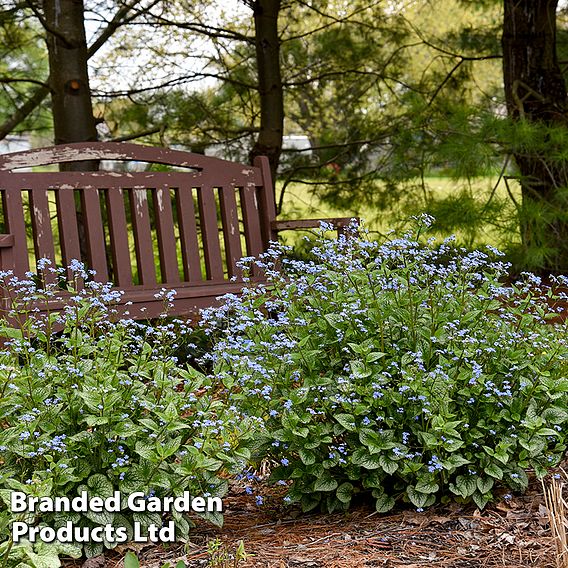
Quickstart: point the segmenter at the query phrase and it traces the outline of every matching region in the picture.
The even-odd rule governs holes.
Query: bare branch
[[[441,53],[451,57],[459,59],[462,61],[482,61],[494,59],[502,59],[502,55],[498,54],[490,54],[478,56],[469,56],[453,52],[440,47],[433,44],[427,40],[421,38],[422,42],[427,46]]]
[[[411,27],[415,34],[419,37],[423,44],[447,56],[465,61],[481,61],[493,59],[502,59],[502,54],[492,54],[477,56],[469,56],[454,52],[436,45],[426,39],[417,27],[411,22],[405,18],[406,23]]]
[[[152,14],[152,16],[156,21],[151,23],[154,25],[158,25],[169,26],[192,31],[210,37],[242,41],[250,44],[254,44],[255,39],[239,32],[220,27],[208,25],[200,22],[194,22],[190,23],[184,22],[178,22],[165,18],[165,17]]]
[[[119,137],[114,138],[109,141],[116,142],[123,142],[132,140],[158,133],[163,133],[168,125],[162,125],[164,126],[157,127],[136,133]]]
[[[299,183],[304,185],[315,186],[338,185],[344,185],[359,181],[362,181],[371,178],[377,174],[377,171],[373,170],[364,174],[343,179],[332,180],[318,181],[309,181],[305,179],[297,178],[291,178],[288,183]]]
[[[102,97],[112,98],[119,97],[128,97],[137,94],[154,91],[164,88],[177,86],[188,82],[197,81],[206,78],[213,78],[221,80],[228,83],[250,89],[257,89],[256,85],[247,83],[217,74],[210,73],[197,72],[191,75],[180,76],[157,85],[119,91],[106,91],[92,90],[93,94]]]
[[[326,72],[316,76],[301,80],[295,81],[283,81],[283,85],[287,87],[300,87],[329,78],[340,76],[342,77],[349,74],[371,76],[377,78],[377,79],[390,80],[410,90],[416,90],[408,84],[396,78],[385,75],[382,72],[353,69],[346,69],[344,70],[332,71]]]
[[[388,138],[389,134],[384,134],[383,136],[375,138],[353,140],[351,141],[341,142],[332,144],[328,144],[316,146],[311,146],[308,148],[303,149],[297,148],[284,149],[282,153],[298,153],[329,149],[340,148],[345,148],[353,146],[361,146],[365,144],[375,144],[379,142],[383,141]]]
[[[314,6],[303,1],[299,0],[298,3],[313,11],[324,18],[331,20],[331,21],[307,32],[293,36],[288,37],[281,41],[282,43],[304,38],[335,25],[344,23],[359,24],[361,22],[353,21],[353,17],[382,3],[380,0],[369,5],[363,6],[357,9],[343,17],[339,18],[333,15],[324,12],[318,9]]]
[[[454,66],[446,76],[442,82],[438,85],[431,97],[427,105],[427,108],[431,106],[437,96],[443,88],[447,82],[451,79],[452,76],[459,68],[465,61],[461,58]]]
[[[481,211],[481,216],[485,213],[489,206],[495,194],[502,179],[504,178],[506,170],[509,164],[511,158],[511,154],[507,154],[499,174],[499,176],[491,191],[488,199]]]
[[[87,55],[88,58],[92,57],[116,31],[120,27],[132,21],[132,19],[138,16],[140,12],[137,11],[129,15],[129,14],[141,0],[132,0],[120,8],[109,22],[107,26],[88,48]],[[145,9],[149,10],[161,0],[154,0],[148,8]]]
[[[23,105],[14,112],[13,115],[0,125],[0,140],[5,138],[15,127],[28,117],[39,104],[41,104],[49,93],[49,80],[45,82],[33,80],[25,80],[26,82],[38,84],[38,88]],[[88,58],[92,57],[120,26],[125,24],[138,15],[138,12],[129,16],[129,12],[134,9],[141,0],[133,0],[119,9],[108,25],[88,49]],[[68,45],[67,39],[63,37],[55,30],[49,29],[42,14],[38,11],[37,7],[33,4],[33,0],[23,0],[21,6],[25,5],[31,8],[34,14],[40,21],[45,29],[50,33],[58,37]],[[0,81],[0,83],[16,82],[16,80],[8,81]],[[156,4],[161,0],[154,0],[151,6]]]
[[[49,88],[49,85],[45,82],[33,79],[23,78],[16,78],[0,77],[0,83],[6,84],[15,83],[29,83],[38,85],[45,88]]]

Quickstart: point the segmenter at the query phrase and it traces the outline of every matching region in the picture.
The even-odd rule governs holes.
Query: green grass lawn
[[[427,212],[437,217],[436,232],[441,236],[456,235],[458,242],[467,246],[486,244],[502,247],[517,241],[517,224],[514,200],[520,203],[520,187],[514,182],[509,181],[509,191],[503,179],[497,183],[498,176],[476,178],[468,182],[456,181],[448,177],[434,176],[408,183],[408,188],[399,192],[385,209],[363,202],[362,198],[354,198],[352,207],[345,208],[337,207],[323,201],[310,186],[294,183],[286,187],[280,219],[292,219],[358,216],[362,219],[369,230],[382,236],[392,229],[401,229],[412,215]],[[287,244],[296,245],[307,232],[293,231],[284,231],[282,237]],[[280,196],[282,185],[277,183],[277,200]]]

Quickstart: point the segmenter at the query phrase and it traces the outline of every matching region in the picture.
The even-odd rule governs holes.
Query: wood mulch
[[[122,545],[103,558],[93,559],[82,565],[86,568],[122,568],[125,550],[132,550],[138,555],[142,568],[160,568],[168,561],[172,567],[181,559],[188,567],[229,568],[285,568],[434,567],[438,568],[525,567],[555,568],[555,546],[548,524],[541,483],[534,480],[524,495],[503,496],[481,512],[473,506],[463,506],[455,503],[433,507],[421,513],[408,509],[385,515],[374,512],[371,506],[362,503],[346,513],[328,514],[301,514],[298,510],[282,507],[282,493],[259,483],[254,487],[256,495],[263,495],[264,505],[255,505],[255,496],[246,494],[242,484],[233,484],[229,496],[224,500],[225,523],[222,529],[201,522],[193,529],[188,543],[172,546]],[[241,539],[248,557],[235,564],[234,554]],[[216,554],[211,552],[211,545],[215,541],[219,550]],[[66,566],[80,567],[77,561]]]

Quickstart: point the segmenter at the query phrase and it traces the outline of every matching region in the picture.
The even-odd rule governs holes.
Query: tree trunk
[[[567,126],[568,101],[566,88],[556,53],[556,11],[558,0],[504,0],[504,18],[502,39],[504,83],[508,116],[519,124],[524,121],[543,128]],[[526,256],[540,250],[541,268],[547,272],[560,272],[568,270],[568,227],[566,193],[568,182],[568,172],[566,160],[553,158],[565,149],[553,147],[551,137],[545,136],[548,147],[544,150],[524,150],[513,143],[512,152],[519,171],[523,202],[521,221],[521,233]]]
[[[55,144],[93,141],[97,140],[96,124],[93,114],[87,64],[88,57],[84,23],[84,6],[82,0],[43,0],[46,35],[49,59],[52,108],[55,138]],[[61,169],[70,171],[98,170],[98,161],[85,161],[61,165]]]
[[[251,164],[256,156],[265,155],[269,158],[273,182],[276,178],[276,174],[282,148],[283,127],[284,117],[283,90],[280,65],[280,42],[278,32],[278,18],[281,0],[256,0],[252,5],[254,14],[256,54],[261,113],[259,134],[250,154]]]

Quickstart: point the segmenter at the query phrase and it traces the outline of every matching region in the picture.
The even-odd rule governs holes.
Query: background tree
[[[54,144],[97,141],[96,121],[93,113],[87,61],[88,53],[84,24],[85,14],[82,0],[43,0],[43,13],[29,0],[29,4],[45,30],[50,69],[49,82],[54,129]],[[97,162],[76,162],[61,165],[63,170],[82,169],[91,170],[97,168]]]
[[[34,86],[19,97],[10,115],[6,116],[0,128],[0,140],[26,120],[29,129],[34,130],[35,126],[28,119],[51,93],[51,109],[55,143],[97,140],[96,121],[93,113],[87,61],[98,52],[120,27],[134,21],[144,9],[157,4],[160,0],[131,0],[127,2],[118,1],[109,3],[93,1],[87,9],[100,23],[91,44],[87,46],[85,27],[86,10],[82,0],[27,0],[15,4],[3,12],[0,21],[6,34],[10,27],[25,25],[28,37],[28,43],[33,41],[37,61],[43,62],[39,46],[44,42],[49,66],[48,71],[40,63],[33,68],[25,68],[24,64],[30,53],[29,49],[20,49],[15,55],[11,70],[4,77],[0,77],[0,82],[7,84],[15,82],[13,67],[20,67],[16,81]],[[42,80],[37,73],[42,72],[48,76]],[[85,164],[78,167],[89,167]]]
[[[281,73],[280,50],[280,41],[278,23],[281,6],[281,0],[256,0],[249,4],[253,12],[255,35],[255,45],[258,91],[260,103],[260,122],[258,135],[250,152],[250,158],[251,164],[256,156],[267,155],[269,160],[273,179],[275,179],[280,159],[284,129],[284,96]]]
[[[513,140],[510,146],[518,171],[522,190],[523,212],[521,219],[521,233],[525,255],[538,255],[535,261],[548,271],[564,271],[568,269],[568,105],[566,82],[557,53],[557,0],[505,0],[502,37],[504,86],[508,115],[516,124],[517,141]]]

